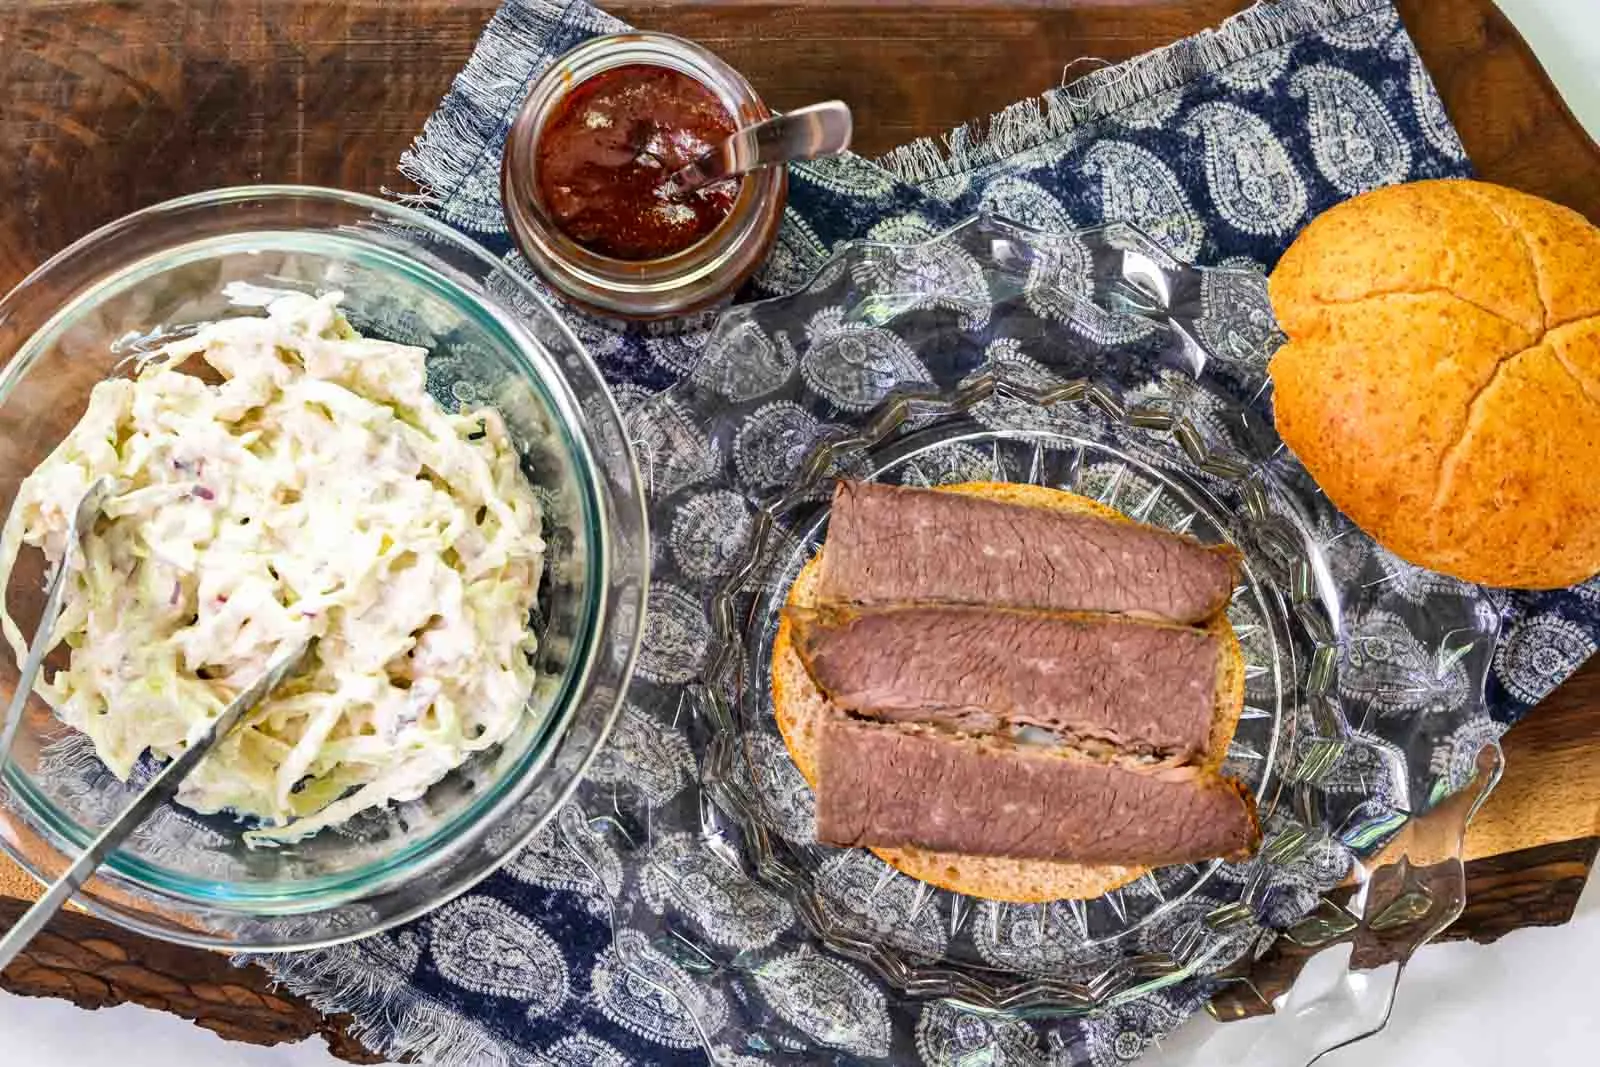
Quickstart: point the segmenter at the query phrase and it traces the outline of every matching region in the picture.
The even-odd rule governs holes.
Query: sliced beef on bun
[[[1218,664],[1211,689],[1203,749],[1197,751],[1181,731],[1145,744],[1148,756],[1109,756],[1077,735],[1070,750],[1028,746],[1027,760],[1090,760],[1140,773],[1211,779],[1222,792],[1211,796],[1215,808],[1231,808],[1227,822],[1236,829],[1197,843],[1202,850],[1216,842],[1219,853],[1244,854],[1260,841],[1253,807],[1233,784],[1214,778],[1234,734],[1243,705],[1244,663],[1237,639],[1220,608],[1227,602],[1197,584],[1185,599],[1206,601],[1214,612],[1195,634],[1213,648]],[[824,596],[824,575],[837,548],[834,520],[830,520],[828,548],[804,567],[790,589],[772,654],[772,688],[777,725],[798,768],[815,790],[819,781],[819,759],[835,731],[860,725],[870,730],[902,731],[916,738],[931,735],[928,726],[899,719],[894,709],[867,706],[895,702],[869,697],[854,702],[860,711],[891,720],[887,723],[856,721],[821,690],[802,659],[797,630],[837,609],[836,601]],[[871,848],[872,852],[901,872],[939,887],[983,898],[1023,903],[1092,898],[1134,881],[1155,864],[1180,861],[1182,857],[1165,855],[1143,862],[1082,862],[941,851],[912,846]],[[972,483],[943,487],[942,492],[1146,529],[1096,501],[1059,490],[1003,483]],[[927,705],[928,718],[938,720],[942,697],[934,682],[905,699]],[[1227,564],[1218,572],[1230,588],[1237,575],[1237,556],[1230,551],[1207,550]],[[961,743],[992,752],[1010,743],[963,734]],[[1019,694],[1001,692],[1002,704],[1027,709]],[[1074,734],[1069,721],[1055,720],[1044,724],[1069,737]],[[955,701],[950,701],[955,727],[969,727]],[[943,608],[893,609],[922,611],[938,620]],[[1105,626],[1128,625],[1128,619],[1107,619]],[[933,590],[916,590],[920,598],[933,599]],[[1129,744],[1128,736],[1109,739],[1120,746]],[[904,570],[895,581],[916,581]],[[860,741],[844,733],[832,741]],[[1213,565],[1189,568],[1195,574]],[[1144,766],[1166,759],[1166,766]]]
[[[1204,757],[1212,743],[1216,706],[1231,703],[1238,673],[1230,670],[1233,636],[1228,633],[1104,614],[1056,613],[937,604],[884,607],[787,608],[791,637],[811,678],[839,709],[882,721],[933,724],[980,734],[1033,726],[1081,748],[1183,762]]]
[[[1339,509],[1386,548],[1412,563],[1471,582],[1504,587],[1555,588],[1579,583],[1600,572],[1600,498],[1593,481],[1600,454],[1600,231],[1575,211],[1485,182],[1446,180],[1384,188],[1341,204],[1313,220],[1283,257],[1269,282],[1273,308],[1289,340],[1269,364],[1278,433]]]
[[[885,603],[933,601],[1049,611],[1127,613],[1181,624],[1207,620],[1226,606],[1238,578],[1240,557],[1231,546],[1211,546],[1135,522],[1091,500],[1058,490],[1010,483],[968,483],[958,489],[961,500],[925,490],[878,483],[841,482],[834,498],[819,593],[822,600]]]

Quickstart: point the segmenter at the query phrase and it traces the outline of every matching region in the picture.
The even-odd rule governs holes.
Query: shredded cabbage
[[[447,414],[425,390],[424,349],[361,337],[337,311],[341,295],[282,293],[267,303],[266,315],[213,322],[155,352],[132,378],[97,384],[81,422],[22,484],[0,539],[0,583],[8,582],[22,544],[34,545],[59,565],[71,512],[94,479],[109,474],[115,487],[85,544],[83,566],[72,574],[54,639],[70,646],[69,666],[36,686],[64,722],[88,734],[105,765],[126,779],[143,753],[173,758],[289,643],[314,636],[314,655],[197,768],[177,797],[197,812],[230,811],[262,821],[245,836],[253,843],[294,841],[377,806],[414,799],[473,753],[505,740],[525,718],[535,680],[529,623],[543,561],[542,515],[501,419],[493,409]],[[20,663],[26,646],[18,627],[0,604],[0,626]]]

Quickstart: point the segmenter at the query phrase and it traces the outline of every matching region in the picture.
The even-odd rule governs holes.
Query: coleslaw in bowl
[[[45,671],[0,784],[0,841],[35,874],[48,879],[285,640],[318,637],[316,659],[209,759],[181,794],[110,860],[85,902],[124,924],[181,941],[238,948],[302,948],[363,935],[438,905],[492,870],[557,810],[610,729],[636,653],[648,562],[638,479],[614,406],[579,343],[514,272],[444,226],[383,201],[323,189],[231,189],[161,205],[104,228],[46,264],[0,304],[0,342],[9,361],[0,376],[0,480],[9,517],[0,545],[7,583],[6,637],[15,647],[31,631],[40,573],[63,555],[61,513],[96,476],[115,480],[55,633],[64,642]],[[0,683],[16,684],[15,664],[4,663]]]

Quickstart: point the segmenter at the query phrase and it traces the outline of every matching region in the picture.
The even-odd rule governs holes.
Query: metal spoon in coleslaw
[[[65,722],[89,735],[106,766],[125,779],[143,753],[171,759],[289,642],[317,637],[315,659],[259,707],[185,782],[178,800],[199,812],[228,811],[261,820],[246,836],[253,844],[297,840],[373,807],[413,799],[475,752],[505,740],[524,718],[535,681],[529,625],[542,566],[541,511],[499,415],[491,409],[449,414],[425,391],[424,349],[361,337],[338,313],[340,295],[284,293],[269,301],[265,316],[220,320],[154,352],[133,377],[97,384],[81,422],[22,484],[0,539],[0,588],[4,588],[24,542],[61,561],[71,509],[95,478],[109,474],[117,487],[84,543],[84,567],[72,576],[55,637],[70,647],[69,666],[37,686]],[[1,605],[0,627],[20,661],[26,643]],[[214,385],[181,368],[199,358],[223,379]]]

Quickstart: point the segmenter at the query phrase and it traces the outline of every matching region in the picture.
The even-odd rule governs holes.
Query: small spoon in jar
[[[657,187],[658,194],[669,199],[681,198],[706,185],[770,166],[840,154],[849,148],[853,128],[851,111],[842,101],[834,100],[803,107],[738,130],[698,159],[677,171]]]

